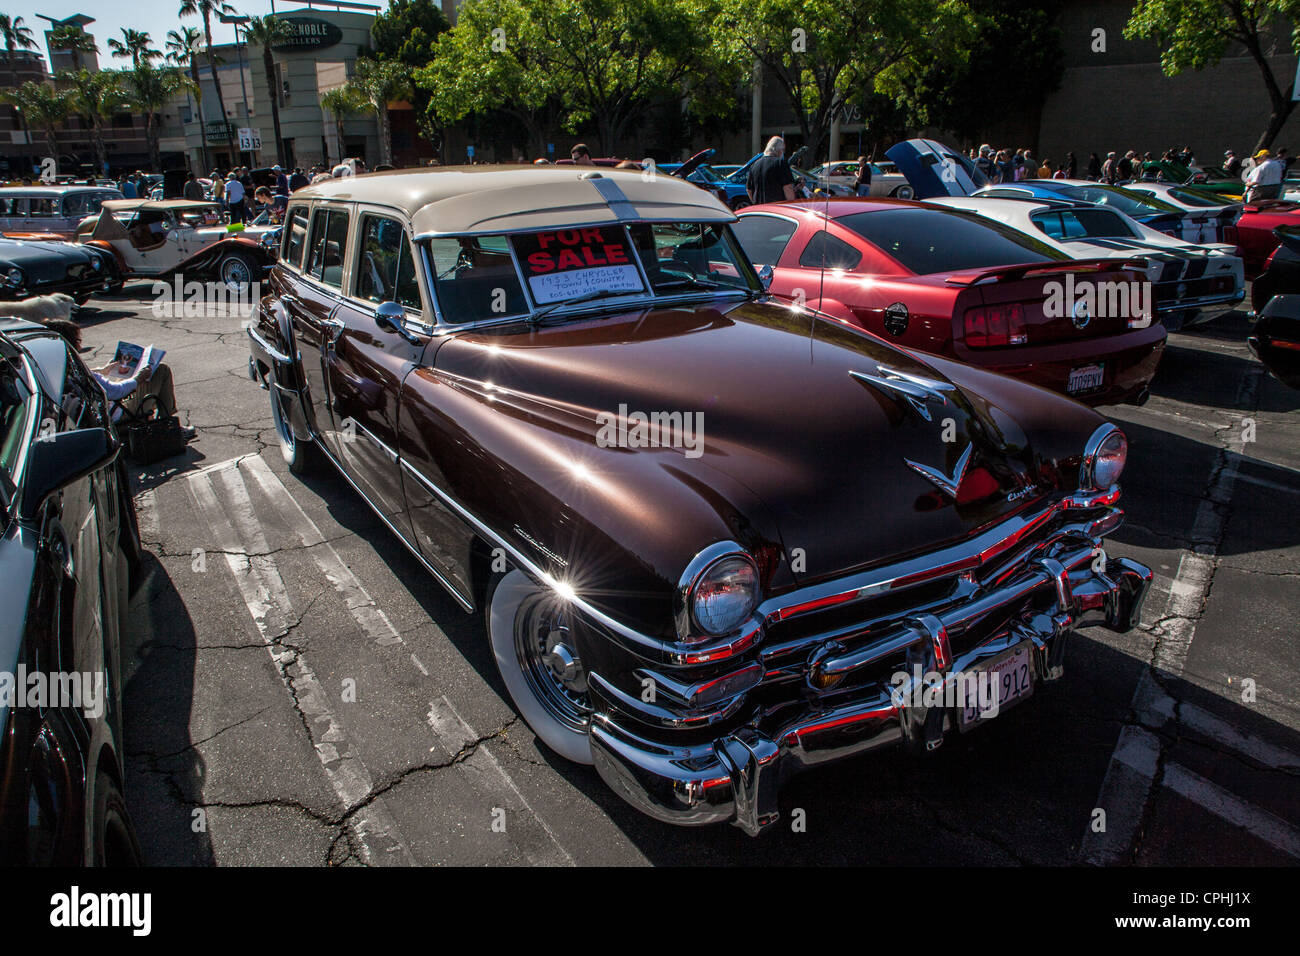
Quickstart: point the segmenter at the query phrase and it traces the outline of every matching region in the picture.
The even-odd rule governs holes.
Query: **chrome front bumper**
[[[589,731],[595,767],[610,787],[647,815],[681,826],[731,822],[753,835],[778,820],[777,795],[783,780],[792,773],[889,745],[904,744],[923,752],[937,748],[956,724],[953,708],[915,706],[906,687],[900,690],[882,681],[860,687],[849,702],[820,708],[812,699],[797,717],[765,732],[749,725],[702,744],[676,747],[645,739],[606,713],[596,713]],[[851,652],[833,643],[812,650],[808,660],[809,682],[822,685],[870,667],[902,651],[948,681],[1024,641],[1030,642],[1035,685],[1062,677],[1066,634],[1074,628],[1096,624],[1122,633],[1135,625],[1152,577],[1150,569],[1127,559],[1110,559],[1104,571],[1096,570],[1087,549],[1060,560],[1045,557],[1031,563],[1023,573],[990,591],[936,613],[905,619],[897,628]],[[1000,608],[1023,607],[1036,595],[1047,598],[986,640],[954,657],[947,637]]]

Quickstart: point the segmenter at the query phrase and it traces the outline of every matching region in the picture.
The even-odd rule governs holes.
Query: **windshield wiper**
[[[741,292],[751,299],[756,297],[760,294],[750,289],[715,280],[704,280],[697,276],[675,275],[671,278],[663,280],[656,286],[656,290],[675,285],[687,285],[697,288],[711,290],[724,290]]]
[[[552,303],[528,316],[528,321],[533,324],[537,324],[542,318],[560,308],[606,298],[619,297],[636,294],[637,290],[597,290]]]

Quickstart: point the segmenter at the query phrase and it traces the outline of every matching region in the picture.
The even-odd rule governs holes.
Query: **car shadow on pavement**
[[[146,865],[212,865],[215,858],[204,820],[193,812],[201,800],[205,774],[205,763],[190,738],[197,645],[195,626],[168,572],[155,555],[146,550],[142,572],[145,580],[129,606],[123,646],[126,771],[128,803]]]

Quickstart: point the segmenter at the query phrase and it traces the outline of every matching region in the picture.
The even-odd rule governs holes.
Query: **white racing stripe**
[[[1217,565],[1215,549],[1223,531],[1223,515],[1231,499],[1242,447],[1239,434],[1218,452],[1208,488],[1196,511],[1191,534],[1192,550],[1182,553],[1176,575],[1170,587],[1164,615],[1158,619],[1155,658],[1142,672],[1129,709],[1141,719],[1166,694],[1155,679],[1155,671],[1175,677],[1182,674]],[[1127,862],[1137,842],[1142,820],[1156,784],[1166,782],[1157,771],[1161,746],[1159,738],[1143,728],[1125,726],[1109,764],[1095,806],[1106,813],[1106,829],[1100,833],[1088,827],[1080,844],[1079,859],[1093,865],[1113,865]],[[1252,408],[1262,369],[1254,366],[1241,380],[1235,405],[1239,409]],[[1143,769],[1150,763],[1150,774],[1135,769],[1134,754],[1142,755],[1138,762]]]
[[[236,460],[225,468],[192,475],[187,482],[200,511],[212,531],[253,620],[262,635],[278,675],[304,715],[314,749],[329,782],[346,811],[364,800],[373,790],[373,780],[360,758],[353,754],[342,727],[329,708],[329,698],[301,653],[277,643],[293,623],[293,609],[283,582],[251,506]],[[350,823],[365,863],[412,865],[415,861],[381,797],[353,815]],[[227,508],[218,500],[214,478],[235,503]]]

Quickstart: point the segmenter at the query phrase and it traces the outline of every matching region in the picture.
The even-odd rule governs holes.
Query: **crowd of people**
[[[1074,152],[1068,152],[1061,163],[1036,158],[1030,149],[995,149],[987,143],[969,151],[969,158],[992,184],[1040,178],[1084,179],[1112,185],[1145,178],[1161,181],[1184,181],[1171,166],[1191,171],[1197,163],[1190,146],[1167,149],[1158,159],[1149,151],[1140,154],[1136,149],[1107,152],[1105,160],[1092,151],[1081,170]],[[1286,147],[1280,147],[1274,152],[1264,148],[1242,161],[1231,148],[1225,151],[1222,168],[1229,178],[1240,178],[1246,184],[1246,200],[1277,198],[1295,160]]]

